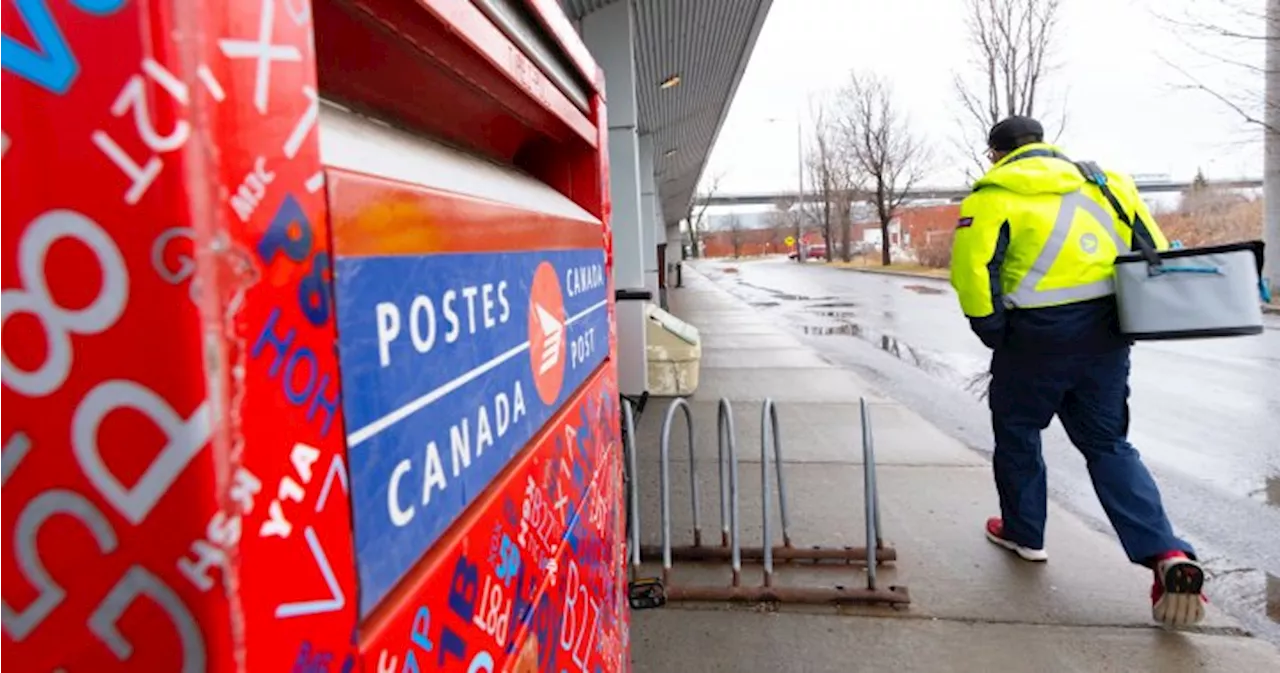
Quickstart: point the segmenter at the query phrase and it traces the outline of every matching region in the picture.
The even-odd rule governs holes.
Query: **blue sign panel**
[[[604,252],[599,249],[583,250],[338,258],[334,271],[344,416],[347,424],[354,530],[362,616],[372,609],[607,356],[609,338]]]

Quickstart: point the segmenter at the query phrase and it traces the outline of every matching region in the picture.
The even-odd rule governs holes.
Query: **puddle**
[[[877,344],[880,349],[891,354],[908,363],[927,369],[926,364],[932,364],[932,360],[922,357],[921,352],[909,344],[889,335],[881,334]]]
[[[801,302],[810,301],[813,299],[807,296],[780,292],[757,287],[750,284],[739,281],[741,285],[764,291],[770,296],[784,302]]]
[[[767,294],[781,301],[794,302],[815,302],[834,301],[838,297],[828,296],[813,297],[804,295],[783,292],[767,287],[754,284],[743,280],[739,277],[735,281],[739,286],[753,289]]]
[[[822,316],[839,320],[853,320],[856,316],[855,312],[847,311],[819,311],[815,314]]]
[[[947,354],[918,348],[889,334],[865,328],[859,321],[859,303],[836,296],[808,296],[790,293],[755,284],[739,277],[733,281],[738,290],[732,292],[753,306],[765,308],[790,307],[797,302],[804,302],[803,306],[796,306],[787,313],[794,329],[806,336],[817,337],[855,337],[953,386],[981,398],[985,397],[987,389],[985,375],[986,365],[957,360]],[[943,290],[923,285],[909,285],[908,289],[925,294],[941,294]],[[884,311],[885,316],[891,318],[892,312]]]
[[[849,311],[808,311],[805,315],[819,315],[832,319],[834,324],[799,324],[794,327],[807,336],[844,336],[855,337],[908,364],[932,375],[981,399],[986,398],[989,376],[983,366],[981,372],[974,373],[974,367],[952,361],[945,354],[919,348],[892,335],[867,329],[856,322],[856,314]]]
[[[1246,628],[1251,628],[1264,638],[1274,643],[1280,641],[1280,631],[1275,625],[1280,624],[1280,577],[1261,569],[1250,567],[1222,567],[1216,558],[1204,561],[1212,581],[1209,585],[1212,599],[1242,611],[1232,610],[1233,615],[1245,623]]]
[[[1268,476],[1263,478],[1261,487],[1248,491],[1248,497],[1253,500],[1267,505],[1273,507],[1280,508],[1280,476]]]
[[[891,335],[881,333],[872,343],[884,351],[911,365],[945,380],[949,380],[966,385],[967,381],[963,381],[959,370],[931,352],[916,347]]]
[[[1280,623],[1280,579],[1273,575],[1267,573],[1266,578],[1265,601],[1265,614],[1271,621]]]
[[[811,336],[830,336],[834,335],[853,336],[859,336],[861,333],[861,328],[854,324],[845,323],[843,324],[824,326],[810,325],[802,325],[798,326],[803,334]]]

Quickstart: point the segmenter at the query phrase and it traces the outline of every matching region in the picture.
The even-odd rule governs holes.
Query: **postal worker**
[[[993,351],[989,399],[995,445],[993,466],[1002,516],[986,521],[986,538],[1029,561],[1045,561],[1046,471],[1041,452],[1041,433],[1056,415],[1085,459],[1095,491],[1130,560],[1154,570],[1153,618],[1172,627],[1194,624],[1204,618],[1203,569],[1196,561],[1193,547],[1173,533],[1157,485],[1127,438],[1129,416],[1127,401],[1131,342],[1120,333],[1113,283],[1115,256],[1129,252],[1135,235],[1145,235],[1158,250],[1169,245],[1128,176],[1073,162],[1058,148],[1044,142],[1044,127],[1033,118],[1014,116],[997,123],[989,132],[988,157],[993,164],[963,203],[954,239],[950,279],[975,334]],[[1114,215],[1123,208],[1133,228]]]

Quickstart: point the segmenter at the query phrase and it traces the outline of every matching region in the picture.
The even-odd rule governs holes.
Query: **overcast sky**
[[[1227,107],[1204,93],[1186,89],[1184,76],[1161,60],[1177,63],[1203,82],[1246,98],[1261,91],[1261,77],[1205,55],[1209,53],[1260,65],[1262,54],[1259,43],[1221,40],[1175,26],[1157,16],[1203,20],[1261,33],[1262,23],[1232,9],[1231,5],[1260,10],[1264,0],[1064,0],[1055,57],[1057,65],[1045,101],[1050,118],[1061,114],[1064,101],[1068,119],[1060,143],[1074,158],[1088,158],[1125,172],[1189,178],[1201,167],[1211,179],[1261,176],[1261,136]],[[964,25],[965,0],[775,0],[702,180],[721,173],[720,193],[794,189],[797,183],[797,119],[808,121],[808,100],[833,93],[853,68],[877,72],[891,79],[898,104],[919,132],[937,146],[938,161],[926,184],[949,187],[964,184],[963,167],[955,157],[956,106],[951,74],[970,57]]]

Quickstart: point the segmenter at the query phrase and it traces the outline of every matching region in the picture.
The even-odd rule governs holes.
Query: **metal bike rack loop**
[[[639,489],[636,443],[635,412],[632,401],[623,395],[621,402],[623,429],[624,477],[628,506],[627,544],[630,561],[628,588],[628,602],[631,607],[638,610],[662,607],[668,602],[663,582],[657,578],[641,577],[642,554],[640,544]],[[639,406],[643,410],[644,401],[643,397]]]
[[[780,447],[776,414],[776,408],[771,399],[767,399],[762,407],[761,426],[761,454],[762,516],[763,587],[771,587],[773,578],[773,552],[771,531],[769,461],[771,445],[776,459],[779,496],[779,504],[784,543],[784,547],[790,547],[784,481],[782,477],[782,461],[779,453]]]
[[[680,601],[727,601],[826,604],[861,603],[909,604],[910,600],[906,587],[880,588],[877,584],[876,565],[896,559],[896,552],[882,543],[870,415],[865,399],[860,401],[865,494],[866,548],[797,548],[792,545],[777,409],[772,400],[763,402],[761,423],[762,546],[757,548],[743,548],[740,543],[738,479],[736,437],[732,408],[729,400],[721,400],[717,410],[718,455],[721,525],[721,545],[702,546],[696,467],[694,425],[688,401],[677,397],[669,406],[663,423],[660,445],[661,470],[662,544],[662,598]],[[670,490],[670,434],[677,410],[683,410],[689,443],[694,543],[690,548],[672,546]],[[774,587],[774,557],[795,560],[867,561],[866,588],[851,588],[839,585],[827,587]],[[729,586],[672,586],[673,561],[724,561],[731,561],[732,579]],[[753,588],[740,584],[743,559],[763,561],[763,585]],[[771,513],[772,498],[771,461],[778,489],[779,511],[782,527],[782,546],[774,547]],[[633,517],[632,540],[639,541],[638,517]],[[640,555],[653,555],[659,550],[640,546]],[[631,467],[634,479],[634,446],[631,447]],[[632,562],[638,566],[640,560],[633,555]],[[635,510],[635,497],[630,504]]]
[[[623,445],[626,473],[629,520],[628,531],[629,553],[632,577],[637,577],[641,565],[640,526],[637,459],[635,444],[635,415],[630,400],[624,397],[621,402],[624,438]]]
[[[701,546],[701,534],[699,492],[697,483],[695,437],[692,413],[687,401],[682,398],[676,398],[669,407],[663,421],[660,446],[661,473],[660,478],[663,563],[663,581],[667,582],[672,567],[670,497],[669,471],[670,465],[670,435],[672,423],[677,411],[683,411],[687,431],[694,546]]]
[[[776,475],[782,538],[782,546],[772,546],[769,553],[773,561],[813,563],[867,563],[871,557],[866,550],[874,549],[876,563],[894,562],[897,558],[896,549],[884,545],[878,534],[874,543],[863,547],[846,546],[836,547],[811,546],[795,548],[790,534],[789,501],[783,464],[781,434],[776,405],[772,399],[765,399],[761,412],[761,447],[762,483],[767,480],[768,455],[772,455]],[[718,412],[719,440],[722,444],[720,472],[722,534],[720,546],[704,546],[696,541],[700,539],[695,529],[695,544],[691,546],[672,546],[669,552],[674,560],[692,562],[733,560],[735,553],[728,538],[727,501],[733,497],[726,479],[726,468],[724,464],[724,444],[734,442],[732,409],[727,400],[722,400]],[[763,546],[744,546],[739,543],[736,555],[740,562],[764,563],[766,554]],[[646,545],[641,548],[643,555],[650,557],[668,554],[663,548]],[[772,524],[767,518],[763,525],[772,542]],[[868,436],[864,430],[864,464]],[[876,511],[878,532],[878,506],[867,506]],[[763,496],[771,499],[771,493],[764,492]],[[736,450],[731,452],[736,463]],[[765,512],[771,502],[765,502]]]
[[[866,544],[867,549],[880,549],[883,545],[880,530],[879,506],[873,436],[869,408],[865,398],[859,398],[864,472],[864,489]],[[867,567],[867,588],[875,591],[877,582],[877,564],[871,562]]]
[[[717,408],[718,459],[721,485],[721,509],[722,545],[729,543],[731,550],[732,582],[733,586],[739,586],[741,573],[741,553],[739,533],[739,499],[736,436],[731,405],[728,399],[722,399]],[[726,521],[726,509],[729,515]]]

